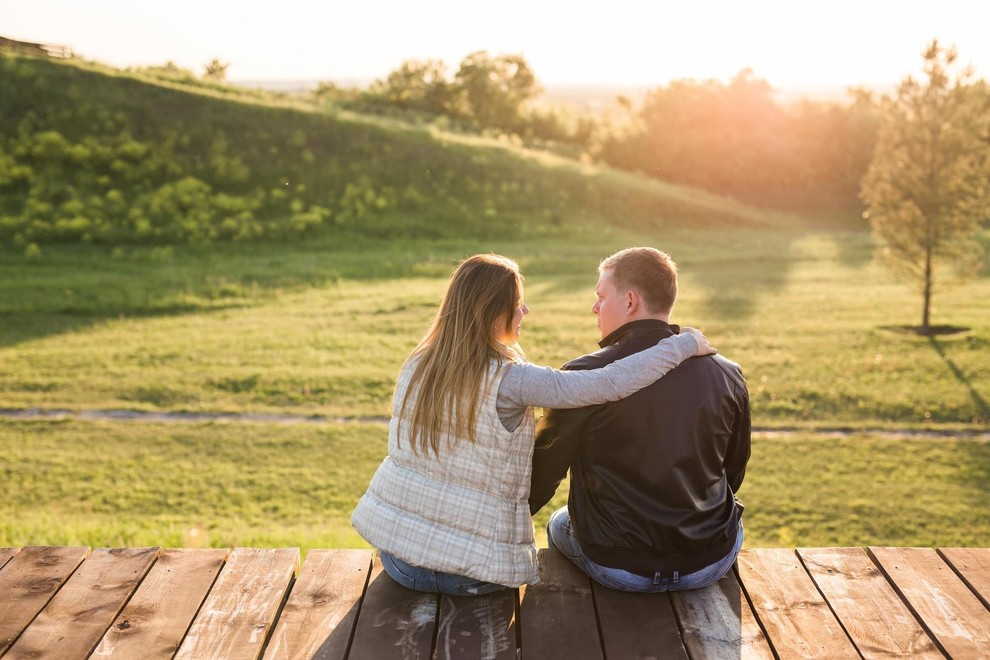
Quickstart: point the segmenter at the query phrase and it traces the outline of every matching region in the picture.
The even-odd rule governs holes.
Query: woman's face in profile
[[[510,324],[506,327],[504,316],[500,316],[496,327],[496,338],[499,343],[509,345],[517,343],[520,339],[521,333],[521,326],[524,316],[529,313],[529,308],[525,303],[522,296],[522,290],[520,287],[519,296],[519,300],[514,310],[513,316]]]

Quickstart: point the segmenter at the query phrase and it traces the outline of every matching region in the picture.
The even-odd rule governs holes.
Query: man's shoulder
[[[720,354],[709,356],[701,359],[707,360],[712,364],[732,382],[736,387],[746,391],[747,385],[741,366],[737,363]]]
[[[565,364],[563,369],[568,370],[589,370],[601,368],[619,359],[621,350],[618,344],[614,344],[598,350],[573,359]]]

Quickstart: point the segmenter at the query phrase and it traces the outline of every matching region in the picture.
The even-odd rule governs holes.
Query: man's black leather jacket
[[[596,563],[650,576],[675,571],[686,574],[718,561],[732,550],[743,505],[734,497],[742,482],[751,450],[749,397],[740,366],[718,355],[688,359],[660,380],[621,401],[578,409],[548,411],[538,426],[530,502],[533,514],[549,501],[570,466],[571,476],[568,506],[571,522],[584,553]],[[622,326],[599,343],[603,349],[565,364],[566,369],[595,369],[645,349],[680,330],[659,320],[640,320]]]

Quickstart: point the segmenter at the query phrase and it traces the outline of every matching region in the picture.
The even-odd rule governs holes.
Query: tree
[[[227,71],[230,67],[230,63],[225,63],[220,61],[219,58],[215,58],[203,66],[205,69],[204,78],[209,80],[222,81],[226,80]]]
[[[990,210],[990,124],[987,119],[990,106],[984,82],[973,83],[970,69],[955,73],[957,56],[955,49],[944,49],[934,40],[924,52],[923,81],[909,76],[899,86],[895,96],[882,98],[880,135],[861,192],[873,230],[881,245],[880,256],[897,274],[918,285],[924,299],[920,333],[931,334],[930,313],[933,293],[944,269],[949,266],[960,276],[972,274],[979,268],[982,248],[976,237]]]
[[[377,81],[372,85],[371,93],[384,99],[388,104],[407,109],[416,110],[438,115],[448,113],[452,93],[450,84],[447,80],[447,67],[442,60],[407,60],[397,69],[391,72],[385,81]]]
[[[517,131],[521,123],[521,112],[523,104],[536,96],[540,90],[533,71],[521,55],[500,55],[492,58],[487,51],[476,51],[463,58],[455,75],[454,83],[464,102],[462,112],[477,122],[480,126],[497,128],[510,131]]]

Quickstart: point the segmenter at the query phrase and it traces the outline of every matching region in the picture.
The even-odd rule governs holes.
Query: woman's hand
[[[703,335],[701,331],[695,328],[686,326],[681,328],[681,334],[689,334],[695,338],[698,344],[698,349],[695,354],[695,356],[700,356],[709,355],[717,353],[717,349],[711,345],[707,338]]]

